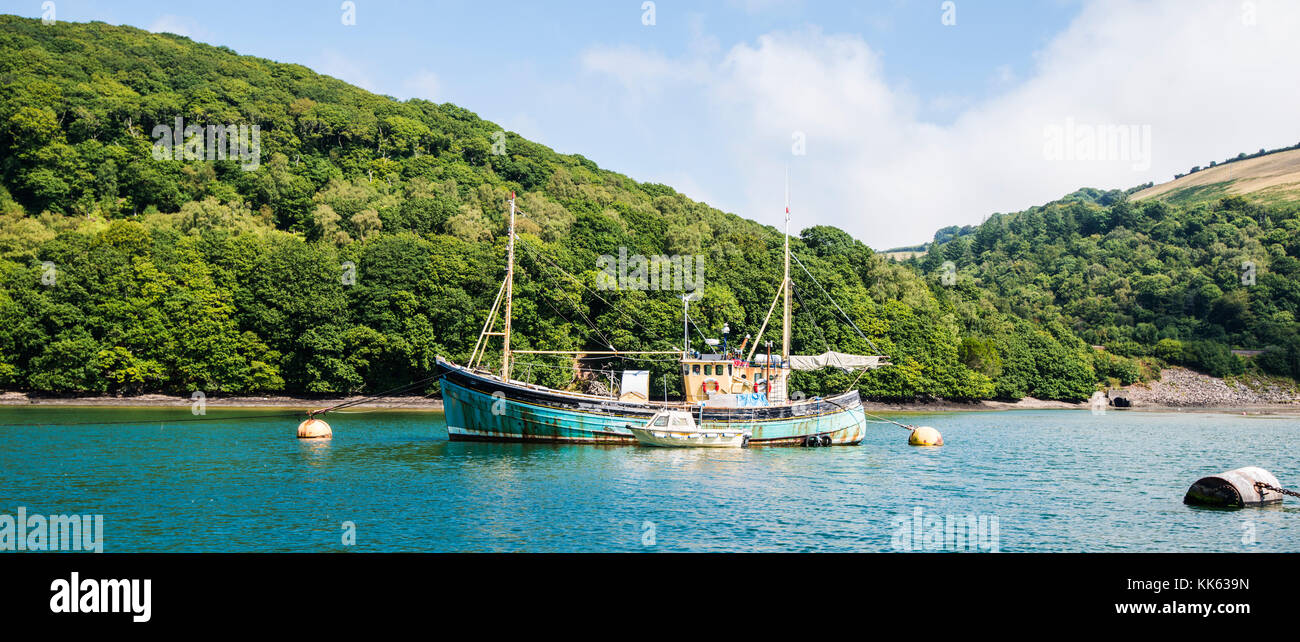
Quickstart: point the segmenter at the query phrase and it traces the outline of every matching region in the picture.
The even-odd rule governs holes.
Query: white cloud
[[[695,51],[676,58],[628,47],[590,49],[582,58],[586,70],[615,78],[625,91],[622,108],[651,128],[672,128],[683,114],[663,108],[666,100],[685,100],[700,111],[689,115],[722,149],[708,162],[728,164],[735,176],[730,185],[724,173],[704,189],[723,198],[709,203],[774,225],[779,222],[783,167],[790,166],[793,208],[800,225],[827,224],[841,226],[877,249],[927,240],[939,226],[975,223],[991,212],[1016,210],[1061,196],[1079,187],[1127,188],[1238,153],[1300,142],[1300,122],[1294,116],[1300,97],[1294,66],[1300,55],[1300,3],[1257,1],[1257,23],[1243,24],[1241,5],[1210,0],[1097,0],[1086,5],[1071,25],[1036,55],[1034,67],[1019,77],[999,68],[991,76],[1006,83],[997,96],[980,102],[954,105],[956,117],[936,125],[919,117],[917,97],[885,80],[880,55],[860,36],[828,34],[814,28],[772,33],[712,55]],[[1061,161],[1044,157],[1045,127],[1076,123],[1151,126],[1151,168],[1136,172],[1132,160]],[[792,132],[807,134],[807,156],[790,155]],[[664,168],[664,176],[698,169],[704,182],[713,177],[704,166]]]
[[[440,79],[434,72],[422,69],[407,79],[404,84],[410,98],[418,98],[435,102],[439,102],[442,90]]]
[[[545,134],[542,128],[535,118],[528,114],[523,112],[519,112],[508,117],[500,123],[504,129],[514,132],[527,139],[534,141],[545,139]]]
[[[207,38],[207,33],[195,19],[171,14],[166,14],[161,16],[148,26],[148,31],[156,33],[170,33],[198,40]]]
[[[362,88],[368,91],[375,92],[375,83],[369,72],[358,61],[355,57],[349,56],[332,49],[322,51],[318,63],[312,66],[322,73],[339,79]]]
[[[733,7],[739,8],[750,14],[754,14],[767,12],[777,9],[782,9],[797,8],[804,4],[803,0],[728,0],[728,4]]]

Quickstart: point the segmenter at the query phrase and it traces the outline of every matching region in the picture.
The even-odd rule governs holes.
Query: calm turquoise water
[[[382,412],[330,415],[336,438],[328,442],[298,441],[293,418],[229,422],[0,428],[0,513],[104,514],[104,551],[888,551],[905,516],[983,515],[998,518],[998,547],[1004,551],[1300,551],[1300,501],[1278,508],[1223,511],[1187,508],[1180,500],[1197,477],[1249,464],[1269,469],[1287,486],[1300,488],[1300,419],[1195,413],[1110,412],[1100,417],[1082,410],[909,414],[905,422],[934,425],[948,442],[938,450],[908,447],[904,429],[875,423],[862,446],[821,449],[669,450],[651,448],[449,443],[440,412]],[[0,423],[116,421],[190,417],[188,410],[24,408],[0,408]],[[343,521],[355,523],[356,545],[342,545]],[[267,410],[209,411],[209,417],[267,414]],[[1243,536],[1253,532],[1255,545],[1243,545]]]

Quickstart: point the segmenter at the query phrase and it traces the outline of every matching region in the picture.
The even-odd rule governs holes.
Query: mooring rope
[[[219,421],[239,421],[255,419],[299,417],[303,416],[303,411],[285,412],[227,417],[218,417],[200,416],[184,418],[162,417],[127,420],[101,421],[55,422],[14,423],[0,424],[0,427],[54,427],[100,425],[137,425],[159,423],[193,423]],[[356,406],[379,398],[406,391],[437,378],[437,376],[432,376],[378,393],[348,400],[322,409],[305,411],[309,417]]]
[[[869,413],[863,410],[863,414],[874,418],[880,420],[880,423],[890,423],[911,431],[915,430],[917,427],[904,424]]]
[[[302,416],[300,411],[291,413],[285,413],[250,415],[231,417],[209,417],[205,416],[188,418],[153,418],[134,420],[97,421],[65,422],[15,423],[0,424],[0,427],[57,427],[95,425],[136,425],[158,423],[178,423],[216,421],[238,421],[263,418],[281,418]]]
[[[350,407],[356,406],[370,401],[402,392],[408,391],[416,387],[438,378],[438,375],[433,375],[410,383],[377,393],[342,402],[333,406],[307,412],[308,416],[314,417],[315,415],[328,413]]]

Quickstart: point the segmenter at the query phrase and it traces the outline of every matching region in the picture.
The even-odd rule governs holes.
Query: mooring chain
[[[1293,491],[1273,486],[1264,482],[1255,482],[1256,491],[1263,497],[1265,489],[1296,497],[1300,497],[1300,492]]]

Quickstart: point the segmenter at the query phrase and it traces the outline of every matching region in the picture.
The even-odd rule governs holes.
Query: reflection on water
[[[300,450],[304,461],[313,466],[320,466],[326,464],[325,458],[329,453],[331,439],[299,439]]]
[[[1292,551],[1300,549],[1300,503],[1236,511],[1196,509],[1180,503],[1188,486],[1199,477],[1250,464],[1273,471],[1286,486],[1300,486],[1300,422],[1294,417],[1221,414],[1054,411],[909,414],[905,421],[935,426],[946,438],[943,448],[910,448],[905,430],[873,423],[862,446],[825,448],[684,449],[447,441],[442,415],[435,412],[372,412],[332,416],[333,440],[298,440],[294,435],[295,418],[236,420],[260,412],[208,408],[210,417],[230,420],[184,424],[189,409],[0,408],[0,423],[131,422],[123,425],[0,427],[0,513],[103,513],[106,551],[339,551],[342,522],[357,524],[357,551],[889,551],[894,524],[920,507],[927,515],[996,515],[1003,551]],[[654,546],[642,545],[646,523],[654,527]]]

